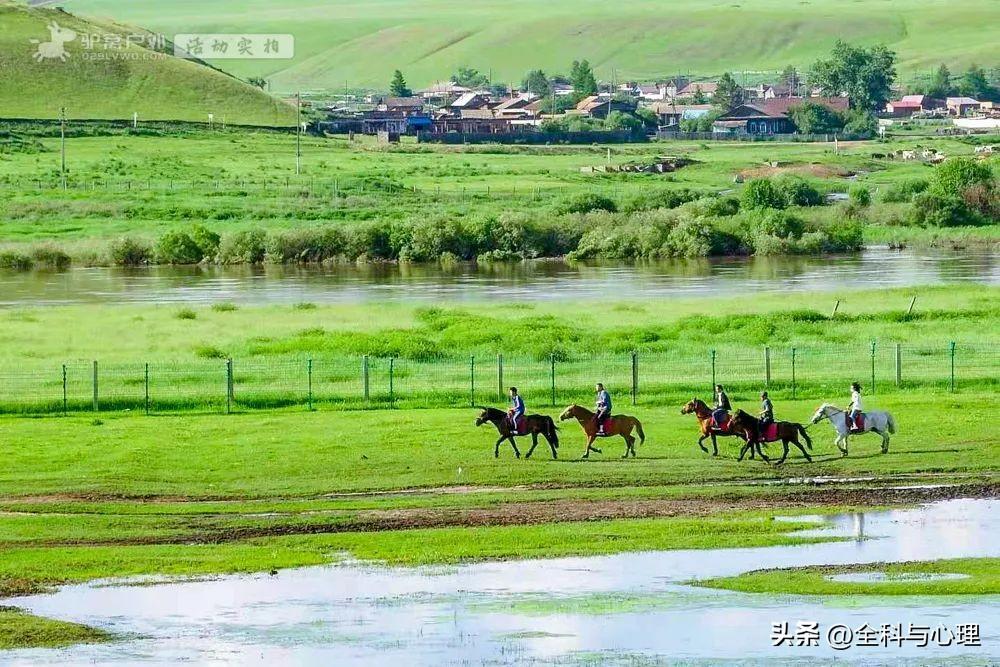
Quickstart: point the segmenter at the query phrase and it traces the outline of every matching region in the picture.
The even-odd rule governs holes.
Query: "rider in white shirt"
[[[862,389],[860,383],[854,382],[851,386],[851,402],[849,408],[849,413],[850,429],[857,432],[857,417],[863,412],[862,397]]]

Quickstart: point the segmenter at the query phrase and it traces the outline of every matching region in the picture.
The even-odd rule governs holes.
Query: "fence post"
[[[233,360],[231,358],[226,360],[226,408],[227,414],[231,414],[234,395],[233,364]]]
[[[550,362],[551,406],[554,407],[556,406],[556,395],[555,372],[555,355],[550,353]]]
[[[369,387],[369,355],[364,355],[362,360],[363,362],[363,379],[364,399],[367,404],[370,398]]]
[[[897,388],[900,388],[902,383],[902,368],[901,347],[901,343],[895,343],[895,376]]]
[[[98,375],[98,362],[94,359],[93,364],[92,378],[93,390],[93,412],[99,412],[99,398]]]
[[[770,389],[771,377],[771,364],[770,347],[765,345],[764,350],[765,382],[765,388]]]
[[[717,355],[716,350],[712,349],[711,352],[711,362],[712,384],[712,390],[714,391],[716,384],[716,359]]]
[[[313,359],[309,357],[307,364],[308,392],[308,410],[313,411]]]
[[[389,375],[389,399],[390,403],[394,402],[394,358],[389,358],[389,367],[388,371]]]
[[[64,415],[68,413],[68,402],[67,379],[67,368],[64,363],[62,366],[62,382],[63,404],[63,409]]]
[[[791,350],[791,378],[792,400],[796,400],[796,348],[793,347]]]
[[[503,396],[503,355],[498,353],[497,358],[497,377],[498,381],[497,390],[497,400],[502,400]]]
[[[147,361],[144,370],[144,400],[145,414],[148,416],[150,412],[149,377],[149,365]]]
[[[876,341],[873,340],[871,343],[871,393],[874,395],[876,392]]]
[[[475,358],[473,354],[470,358],[470,406],[475,406]]]
[[[956,344],[954,341],[950,343],[950,391],[955,393],[955,364],[956,348]]]
[[[638,381],[638,355],[636,351],[632,351],[631,356],[632,384],[631,395],[632,393],[632,404],[637,405]]]

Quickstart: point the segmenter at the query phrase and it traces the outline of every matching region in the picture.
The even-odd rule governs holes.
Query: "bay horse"
[[[591,451],[602,453],[600,449],[593,446],[595,439],[601,437],[621,436],[626,441],[626,450],[622,458],[627,458],[630,452],[634,459],[636,455],[635,444],[635,438],[632,434],[633,429],[638,433],[640,445],[645,442],[645,436],[641,423],[637,418],[626,415],[612,415],[602,435],[598,434],[599,430],[594,421],[595,413],[581,406],[574,404],[566,408],[560,416],[560,422],[575,418],[580,424],[587,438],[587,449],[582,458],[588,459]]]
[[[729,437],[733,436],[740,437],[749,442],[749,436],[744,432],[739,432],[732,429],[732,420],[725,430],[712,427],[713,422],[712,411],[707,404],[697,398],[693,398],[681,410],[681,414],[694,414],[698,422],[701,435],[698,441],[698,445],[705,453],[709,451],[703,444],[704,440],[710,437],[712,442],[713,450],[712,455],[718,457],[717,436]]]
[[[521,433],[513,432],[511,423],[507,412],[491,407],[476,406],[482,411],[476,420],[476,427],[488,422],[495,426],[500,436],[495,445],[495,458],[499,457],[499,448],[501,443],[507,440],[511,443],[517,458],[521,457],[515,441],[515,437],[531,435],[533,444],[526,454],[525,459],[530,458],[538,443],[538,435],[541,434],[549,444],[553,459],[557,459],[557,451],[559,444],[557,428],[552,418],[544,415],[524,415],[525,432]]]
[[[783,446],[783,453],[776,465],[782,465],[788,456],[790,442],[800,450],[807,461],[812,462],[811,457],[799,442],[798,437],[802,436],[808,449],[812,449],[812,443],[803,425],[797,423],[784,421],[773,422],[769,427],[762,427],[772,432],[763,434],[760,420],[742,410],[737,410],[731,421],[733,430],[740,430],[751,436],[747,443],[742,449],[738,460],[742,461],[746,452],[750,450],[752,458],[754,447],[764,461],[769,461],[761,449],[761,443],[781,441]]]
[[[848,420],[848,413],[829,403],[824,403],[816,411],[810,423],[815,424],[824,419],[829,419],[837,433],[835,444],[845,458],[848,454],[848,439],[851,435],[872,432],[879,434],[882,438],[881,452],[884,454],[888,453],[890,435],[896,433],[896,424],[891,414],[884,411],[876,411],[864,412],[863,427],[860,432],[852,432]]]

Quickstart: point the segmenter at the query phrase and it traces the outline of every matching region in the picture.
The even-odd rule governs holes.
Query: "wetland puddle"
[[[177,663],[348,664],[640,664],[661,660],[716,664],[729,661],[800,664],[823,659],[872,664],[905,660],[921,664],[988,664],[1000,658],[1000,601],[995,597],[891,597],[866,598],[753,595],[699,588],[683,583],[695,579],[733,575],[753,569],[807,565],[838,565],[967,557],[1000,557],[1000,499],[943,501],[913,509],[834,516],[829,524],[799,534],[847,538],[836,542],[781,547],[633,553],[610,556],[477,564],[429,568],[385,568],[362,565],[323,566],[262,575],[138,586],[79,585],[66,587],[54,594],[9,601],[36,614],[98,626],[131,637],[117,643],[48,651],[8,652],[0,660],[26,664],[78,663],[163,664]],[[839,623],[853,627],[911,623],[933,627],[979,623],[982,646],[875,646],[836,651],[823,641],[818,647],[772,647],[772,623],[814,621],[823,629]]]

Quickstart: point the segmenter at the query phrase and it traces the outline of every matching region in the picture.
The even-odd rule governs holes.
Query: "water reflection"
[[[878,247],[856,255],[828,257],[782,257],[698,259],[628,264],[574,264],[558,261],[449,265],[380,265],[314,266],[154,267],[142,269],[76,269],[61,273],[0,273],[0,305],[143,302],[148,303],[202,303],[226,300],[243,303],[346,302],[386,301],[479,300],[497,297],[519,300],[578,298],[610,294],[633,299],[690,295],[704,291],[720,294],[862,288],[968,282],[1000,283],[1000,254],[987,251],[896,251]]]

